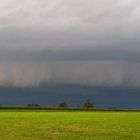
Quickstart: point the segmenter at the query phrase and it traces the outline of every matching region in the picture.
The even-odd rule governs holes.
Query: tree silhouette
[[[83,105],[84,108],[93,108],[93,105],[89,99],[85,101]]]
[[[68,107],[68,106],[67,102],[63,101],[65,102],[62,102],[57,106],[65,108]]]

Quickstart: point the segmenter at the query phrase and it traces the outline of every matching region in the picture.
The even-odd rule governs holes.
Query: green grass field
[[[65,112],[61,111],[49,112],[16,112],[18,111],[12,112],[12,111],[7,112],[0,112],[0,140],[140,140],[140,113],[138,112]]]

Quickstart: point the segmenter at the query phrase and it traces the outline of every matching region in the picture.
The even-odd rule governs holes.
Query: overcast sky
[[[140,38],[140,1],[138,0],[66,0],[21,0],[23,1],[15,0],[0,0],[0,85],[25,86],[38,85],[41,81],[45,81],[59,83],[67,83],[93,85],[103,86],[104,85],[119,86],[125,84],[135,86],[140,86]]]

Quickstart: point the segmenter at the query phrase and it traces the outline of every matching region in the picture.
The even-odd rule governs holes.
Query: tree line
[[[94,108],[94,106],[92,102],[88,99],[80,106],[81,105],[77,105],[77,108]],[[61,102],[58,104],[58,107],[62,108],[66,108],[70,107],[68,103],[65,101]],[[40,107],[40,105],[38,104],[27,104],[27,107]]]

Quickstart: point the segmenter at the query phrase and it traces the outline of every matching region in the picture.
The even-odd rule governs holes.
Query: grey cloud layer
[[[73,0],[69,1],[61,0],[47,0],[49,1],[41,0],[43,1],[35,0],[25,0],[21,1],[15,0],[1,0],[0,11],[1,9],[0,18],[0,43],[1,48],[5,47],[10,50],[22,48],[27,49],[27,51],[31,49],[35,49],[39,50],[44,49],[55,51],[81,49],[108,48],[114,48],[125,49],[133,47],[134,49],[138,49],[140,43],[139,38],[140,33],[139,29],[140,21],[139,15],[140,9],[140,4],[139,0],[117,0],[119,1],[111,0],[79,0],[75,1]]]
[[[140,38],[139,40],[140,32],[140,19],[139,15],[140,11],[140,0],[75,0],[46,0],[0,0],[0,85],[10,85],[19,86],[38,85],[41,81],[46,81],[60,83],[71,83],[93,85],[109,85],[116,86],[124,84],[129,85],[140,85],[140,79],[139,74],[140,70]]]

